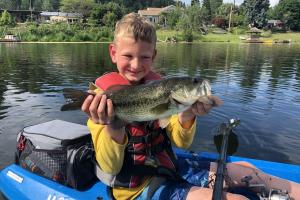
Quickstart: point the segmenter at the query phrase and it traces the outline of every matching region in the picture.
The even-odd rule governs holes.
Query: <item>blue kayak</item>
[[[65,186],[58,183],[35,174],[28,171],[15,164],[12,164],[3,169],[0,174],[0,191],[5,198],[12,199],[45,199],[49,200],[76,199],[103,199],[101,200],[111,199],[110,193],[110,189],[100,181],[96,182],[93,186],[84,191],[79,191]],[[300,166],[293,165],[252,159],[234,156],[227,156],[227,162],[245,161],[251,163],[264,172],[284,179],[300,183]],[[185,159],[209,161],[216,161],[218,158],[218,154],[205,152],[199,153],[194,153],[178,149],[174,149],[179,159]]]

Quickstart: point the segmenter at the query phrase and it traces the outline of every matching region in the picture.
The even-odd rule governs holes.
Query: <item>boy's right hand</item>
[[[114,112],[112,101],[106,98],[108,97],[104,94],[96,94],[95,96],[91,95],[88,96],[83,103],[81,108],[83,112],[85,112],[94,123],[99,124],[106,125],[110,124],[113,120],[115,115]]]
[[[124,144],[125,142],[125,133],[126,135],[125,128],[126,122],[123,121],[115,118],[115,112],[114,114],[113,104],[111,100],[106,98],[108,97],[104,94],[96,94],[95,96],[91,95],[88,96],[83,103],[81,108],[83,112],[85,112],[93,122],[97,124],[106,125],[106,128],[107,132],[113,140],[120,144]]]

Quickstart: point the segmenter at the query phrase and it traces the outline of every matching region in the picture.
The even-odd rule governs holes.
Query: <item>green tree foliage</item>
[[[117,20],[117,15],[112,12],[108,12],[104,15],[103,20],[103,24],[108,27],[113,28],[115,25],[118,19]]]
[[[167,27],[168,27],[173,30],[174,29],[175,29],[178,22],[183,13],[181,8],[177,6],[176,9],[172,10],[171,11],[167,13],[163,13],[160,19],[160,24],[162,24],[166,23]]]
[[[94,7],[92,11],[91,10],[90,20],[93,21],[98,25],[106,25],[110,27],[113,27],[116,21],[122,18],[122,16],[128,11],[123,7],[125,6],[121,6],[118,4],[113,2],[109,2],[109,3],[102,4],[98,4]]]
[[[191,22],[189,16],[188,17],[187,13],[183,13],[183,14],[180,18],[177,24],[177,26],[179,30],[183,30],[183,39],[188,42],[192,42],[193,40],[193,35]]]
[[[244,26],[245,17],[244,17],[245,15],[243,11],[242,7],[235,6],[231,3],[224,3],[217,9],[216,13],[216,17],[212,18],[214,19],[212,20],[217,22],[217,24],[220,24],[222,28],[223,23],[225,23],[225,27],[228,27],[229,20],[231,9],[232,6],[232,12],[231,25],[236,26]],[[223,18],[226,21],[222,21]]]
[[[244,3],[245,12],[246,16],[246,20],[249,25],[256,27],[261,28],[265,26],[267,21],[267,12],[269,8],[270,4],[269,5],[269,0],[245,0]]]
[[[201,7],[199,6],[201,5],[195,5],[186,8],[186,15],[188,16],[189,22],[193,31],[202,31],[202,27],[204,23],[210,19],[207,16],[207,10]]]
[[[277,6],[275,6],[273,16],[275,19],[279,19],[283,21],[288,29],[296,31],[300,31],[300,1],[298,0],[281,0]]]
[[[210,4],[211,12],[212,16],[216,16],[216,13],[219,7],[222,5],[223,1],[224,0],[210,0]]]
[[[212,12],[211,7],[210,0],[203,0],[203,5],[202,5],[206,10],[207,14],[207,18],[210,20],[212,17]]]
[[[191,6],[197,5],[201,5],[200,4],[199,0],[191,0]]]
[[[80,13],[82,14],[84,18],[88,17],[90,13],[95,5],[94,0],[62,0],[60,10],[64,12],[76,13]]]
[[[12,26],[16,24],[15,23],[12,17],[7,11],[8,10],[4,10],[2,13],[0,20],[0,25],[8,26]]]

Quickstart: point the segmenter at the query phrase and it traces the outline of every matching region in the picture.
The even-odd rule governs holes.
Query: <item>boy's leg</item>
[[[296,199],[300,197],[300,184],[277,177],[267,174],[258,169],[254,166],[249,163],[245,162],[237,162],[235,163],[227,163],[226,167],[227,169],[227,176],[229,180],[229,183],[227,183],[230,187],[239,186],[245,186],[247,185],[240,180],[246,176],[251,177],[250,183],[253,184],[264,184],[268,192],[271,189],[279,189],[283,191],[287,191],[292,198]],[[211,163],[210,168],[210,174],[213,174],[217,169],[217,163]]]
[[[192,187],[188,193],[187,198],[185,199],[190,200],[200,200],[198,199],[205,200],[210,200],[212,199],[213,189],[209,188],[198,187],[194,186],[195,187]],[[247,200],[249,199],[245,197],[240,195],[224,192],[223,193],[223,200]]]

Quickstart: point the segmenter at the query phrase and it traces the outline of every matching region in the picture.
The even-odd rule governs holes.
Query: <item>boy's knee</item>
[[[227,192],[225,199],[226,200],[250,200],[244,196],[236,194],[228,193]]]

